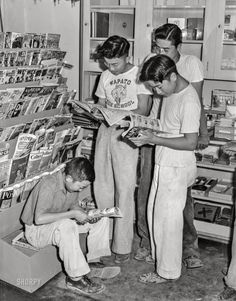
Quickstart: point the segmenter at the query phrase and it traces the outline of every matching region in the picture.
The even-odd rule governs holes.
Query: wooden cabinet
[[[236,1],[234,0],[215,1],[207,0],[210,4],[209,8],[206,12],[206,19],[207,23],[206,30],[206,35],[205,44],[203,50],[203,59],[205,67],[205,72],[206,78],[210,79],[225,80],[236,80],[236,35],[235,31],[236,25]]]
[[[235,187],[231,186],[234,180],[235,174],[235,166],[226,166],[218,164],[212,164],[198,163],[198,175],[207,179],[217,179],[218,183],[222,189],[224,185],[226,186],[232,187],[232,191],[230,188],[231,192],[227,194],[215,193],[213,188],[209,191],[213,191],[213,193],[209,192],[206,194],[192,190],[192,195],[194,199],[195,213],[195,218],[197,214],[200,217],[195,219],[195,225],[200,238],[201,237],[225,243],[229,242],[231,238],[231,234],[233,218],[234,214],[234,193]],[[200,207],[195,207],[197,203]],[[219,184],[219,183],[225,183],[223,185]],[[206,205],[201,207],[202,206],[199,204]]]

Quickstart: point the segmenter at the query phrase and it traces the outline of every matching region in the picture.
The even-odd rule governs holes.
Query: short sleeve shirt
[[[193,55],[180,54],[180,56],[179,60],[176,64],[177,69],[179,74],[191,83],[200,82],[204,80],[204,70],[202,62],[195,56]],[[150,113],[150,117],[153,118],[157,118],[157,114],[159,106],[159,102],[157,98],[156,99],[154,95],[153,100],[153,105]],[[150,54],[146,59],[146,60],[150,58],[157,54]]]
[[[131,69],[124,73],[118,75],[114,75],[108,70],[104,71],[101,76],[95,95],[100,98],[106,99],[106,107],[115,109],[128,110],[134,110],[138,108],[138,99],[137,95],[144,94],[150,95],[153,93],[148,89],[147,89],[143,83],[137,83],[137,79],[139,70],[137,66],[133,66]]]
[[[70,192],[65,189],[63,176],[62,171],[58,171],[57,173],[47,176],[41,179],[39,183],[34,187],[27,200],[22,214],[21,219],[24,224],[30,225],[34,224],[36,217],[43,213],[60,213],[65,212],[69,210],[78,202],[79,192]]]
[[[160,120],[163,131],[167,132],[166,137],[180,137],[187,133],[198,133],[199,129],[200,119],[200,110],[201,112],[200,102],[196,90],[191,86],[193,85],[188,85],[185,89],[178,93],[174,93],[168,97],[164,97],[162,105],[161,115]],[[156,146],[156,151],[155,160],[159,165],[168,166],[185,167],[196,163],[196,159],[193,151],[177,150],[162,146]]]

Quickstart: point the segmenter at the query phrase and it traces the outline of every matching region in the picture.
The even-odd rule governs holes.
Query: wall
[[[73,69],[64,71],[65,76],[68,77],[68,85],[69,89],[76,89],[78,92],[79,76],[79,25],[80,3],[78,0],[72,8],[71,1],[65,0],[60,0],[58,4],[54,5],[54,0],[1,0],[2,7],[3,31],[27,32],[46,33],[44,32],[57,33],[61,33],[60,49],[67,52],[65,59],[67,62],[74,65]]]

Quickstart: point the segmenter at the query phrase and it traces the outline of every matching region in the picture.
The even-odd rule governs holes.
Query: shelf
[[[201,163],[197,162],[197,167],[208,168],[216,170],[226,171],[230,172],[234,172],[236,168],[236,167],[226,165],[214,164]]]
[[[128,9],[132,9],[132,10],[136,8],[135,6],[129,5],[92,5],[90,6],[91,10],[95,10],[97,9],[101,10],[102,9],[111,10],[116,9],[114,10],[120,9],[124,10]]]
[[[194,9],[201,10],[206,8],[206,6],[196,6],[180,5],[181,6],[173,5],[168,5],[170,6],[164,5],[160,6],[156,5],[155,4],[154,9],[169,9],[173,10],[178,9],[188,9],[192,10]]]
[[[203,238],[208,239],[215,241],[217,241],[223,243],[229,243],[229,242],[231,239],[231,228],[229,227],[217,224],[205,222],[197,220],[194,220],[194,224],[198,233],[198,236]]]
[[[234,200],[229,200],[217,198],[210,197],[196,194],[192,193],[191,196],[195,199],[207,201],[216,203],[230,205],[230,206],[234,204],[233,201]]]

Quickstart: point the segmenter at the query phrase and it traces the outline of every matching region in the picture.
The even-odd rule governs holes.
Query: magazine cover
[[[39,65],[41,59],[40,58],[40,50],[35,50],[33,53],[31,62],[31,66],[34,66]]]
[[[34,81],[39,81],[41,79],[42,69],[36,69],[35,76],[34,77]]]
[[[4,32],[0,32],[0,49],[4,49],[5,47],[5,39],[6,33]]]
[[[45,110],[49,110],[56,109],[60,102],[60,98],[62,95],[62,93],[57,91],[58,90],[54,90],[50,96],[46,105],[44,109]]]
[[[5,52],[4,51],[0,51],[0,67],[3,67],[4,65],[5,56]]]
[[[31,48],[32,46],[32,42],[34,35],[34,33],[25,33],[23,37],[22,47],[25,48]]]
[[[20,52],[19,50],[18,55],[16,59],[15,66],[24,66],[25,64],[26,56],[27,52],[23,50],[21,51]]]
[[[15,83],[16,79],[17,70],[15,69],[8,69],[5,71],[5,75],[4,84],[11,84]]]
[[[10,65],[10,52],[5,52],[4,57],[3,63],[3,67],[9,67]]]
[[[11,205],[13,194],[13,188],[11,187],[9,188],[7,188],[0,190],[0,210],[3,210],[11,207]]]
[[[0,70],[0,84],[4,84],[6,70]]]
[[[34,81],[35,73],[36,73],[36,69],[35,69],[29,68],[31,69],[27,69],[25,76],[25,82],[30,82]]]
[[[12,67],[16,66],[17,56],[18,58],[18,52],[17,51],[14,51],[10,52],[9,62],[9,66]]]
[[[17,138],[20,133],[23,133],[25,126],[25,124],[17,124],[19,125],[15,125],[14,128],[14,129],[11,133],[8,138],[8,140],[11,140]]]
[[[51,162],[53,149],[52,148],[42,147],[41,146],[40,151],[42,151],[42,157],[40,163],[39,168],[41,171],[45,170],[49,168]]]
[[[32,57],[33,59],[34,50],[27,50],[26,54],[25,63],[26,66],[30,66],[31,65]]]
[[[36,251],[40,250],[34,247],[29,243],[25,237],[23,230],[22,232],[15,237],[12,241],[12,245],[19,247],[30,249]]]
[[[11,164],[9,179],[9,185],[20,181],[24,179],[25,177],[27,166],[28,158],[28,154],[27,156],[17,157],[19,158],[12,159]]]
[[[0,119],[5,119],[6,115],[7,111],[8,113],[8,108],[11,101],[10,97],[9,99],[11,93],[7,90],[0,90]]]
[[[0,162],[4,161],[10,158],[9,157],[10,144],[5,142],[0,142]]]
[[[26,71],[27,73],[27,69],[25,68],[18,68],[17,71],[16,76],[15,83],[20,83],[24,82]]]
[[[60,34],[47,33],[46,36],[46,48],[54,49],[58,49],[59,47],[60,38]]]
[[[21,202],[21,196],[23,192],[24,188],[24,182],[20,182],[22,183],[15,184],[13,187],[13,193],[11,205],[12,206],[16,205],[16,204]]]
[[[24,33],[23,35],[23,33],[15,32],[6,32],[5,41],[5,48],[22,48],[23,40]]]
[[[35,131],[36,141],[34,145],[33,150],[37,150],[41,148],[43,145],[44,147],[46,133],[46,129],[44,128],[40,128],[40,129]]]
[[[14,107],[11,115],[10,118],[18,117],[19,116],[23,106],[24,102],[24,101],[23,99],[19,99],[16,103],[15,101],[15,105]]]
[[[33,175],[38,173],[39,169],[40,162],[42,157],[42,151],[38,150],[34,150],[33,152],[32,150],[29,156],[26,172],[26,177],[29,177]]]
[[[27,115],[29,111],[30,113],[31,107],[31,101],[33,105],[34,99],[39,99],[39,93],[42,89],[43,88],[38,86],[36,87],[25,87],[24,91],[19,99],[24,101],[20,114],[21,116],[23,115]]]
[[[55,137],[55,130],[51,128],[50,128],[46,130],[45,137],[45,146],[49,147],[50,145],[54,143]]]
[[[18,137],[13,156],[14,159],[18,158],[27,157],[30,153],[33,147],[36,140],[36,136],[31,134],[25,134],[23,133],[18,136]]]
[[[10,173],[11,163],[11,159],[4,159],[6,160],[1,160],[0,163],[0,189],[5,188],[7,185],[8,187]]]
[[[127,118],[131,121],[127,121],[129,125],[127,130],[126,130],[122,133],[122,137],[130,138],[134,137],[138,137],[140,133],[140,131],[145,130],[150,130],[156,134],[161,133],[162,133],[159,119],[152,119],[148,117],[141,115],[136,114],[132,114]]]
[[[81,152],[80,147],[82,140],[83,139],[77,139],[79,140],[74,140],[70,142],[66,142],[68,143],[62,145],[62,148],[60,152],[60,161],[61,163],[68,162],[66,161],[73,159],[71,158],[77,157],[79,156]]]

